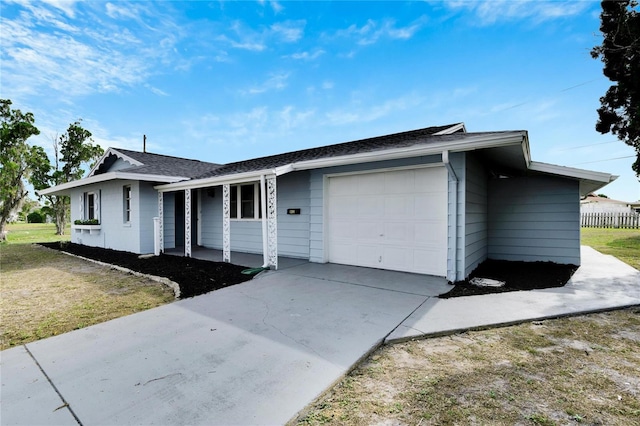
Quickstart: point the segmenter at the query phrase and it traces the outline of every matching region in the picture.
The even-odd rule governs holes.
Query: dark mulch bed
[[[549,262],[529,262],[494,260],[486,260],[464,281],[456,282],[452,290],[438,297],[445,299],[455,297],[516,291],[560,287],[564,286],[578,268],[576,265],[566,265]],[[503,287],[482,287],[471,284],[470,280],[475,277],[492,279],[507,282]]]
[[[138,254],[115,250],[92,247],[65,242],[56,242],[52,243],[40,243],[42,246],[71,253],[76,255],[127,268],[134,271],[157,276],[165,277],[175,282],[180,286],[181,298],[191,297],[250,280],[253,276],[240,274],[247,267],[220,262],[213,262],[190,258],[162,254],[158,256],[140,258]]]

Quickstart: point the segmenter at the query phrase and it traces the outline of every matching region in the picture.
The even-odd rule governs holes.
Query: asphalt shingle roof
[[[194,178],[202,174],[212,171],[221,166],[220,164],[205,162],[197,160],[169,156],[144,152],[133,151],[124,149],[114,148],[117,151],[144,164],[141,166],[133,166],[119,171],[133,173],[183,177]]]
[[[363,153],[395,148],[407,147],[422,143],[426,143],[432,140],[434,134],[452,127],[456,124],[437,126],[388,135],[308,149],[231,163],[226,164],[197,176],[196,179],[202,179],[211,177],[229,175],[239,173],[270,169],[297,162],[311,160]]]

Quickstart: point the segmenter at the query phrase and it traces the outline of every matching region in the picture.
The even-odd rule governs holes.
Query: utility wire
[[[582,148],[589,147],[606,144],[621,142],[619,140],[615,140],[613,141],[603,142],[585,145],[575,146],[565,148],[557,149],[558,152]]]
[[[578,87],[580,87],[602,79],[602,77],[599,78],[595,79],[594,79],[580,83],[558,91],[552,93],[560,93],[568,91]],[[512,105],[496,111],[493,111],[496,113],[505,111],[516,108],[529,103],[533,101],[525,101],[520,103]]]
[[[621,159],[632,158],[637,157],[634,155],[630,155],[632,156],[627,156],[612,158],[599,160],[587,162],[577,163],[573,165],[579,165],[596,163],[615,160]]]

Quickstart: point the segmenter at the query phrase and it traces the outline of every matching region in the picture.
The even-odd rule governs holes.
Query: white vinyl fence
[[[590,213],[583,212],[581,215],[581,227],[613,228],[640,229],[640,214],[633,212],[588,212]]]

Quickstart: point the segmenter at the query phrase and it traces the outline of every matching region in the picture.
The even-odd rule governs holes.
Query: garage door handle
[[[383,235],[385,234],[380,234],[381,237],[385,236]]]

